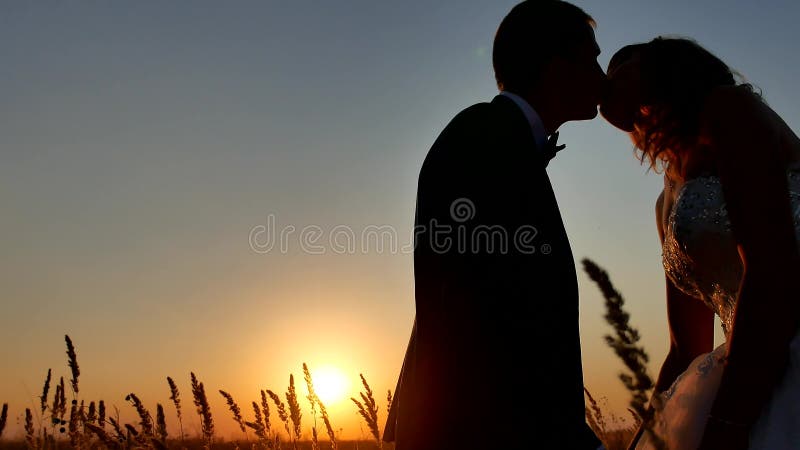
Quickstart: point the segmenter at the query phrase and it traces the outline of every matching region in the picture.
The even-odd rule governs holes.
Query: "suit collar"
[[[496,106],[501,116],[500,120],[505,124],[504,128],[507,129],[507,133],[514,136],[514,140],[520,143],[526,152],[531,152],[536,156],[542,157],[541,148],[534,137],[534,133],[530,125],[525,116],[512,99],[504,95],[498,95],[493,98],[491,104]]]
[[[547,133],[544,127],[543,121],[532,105],[519,95],[509,91],[501,91],[499,95],[511,99],[521,111],[525,117],[531,129],[534,138],[538,147],[542,149],[547,141]]]

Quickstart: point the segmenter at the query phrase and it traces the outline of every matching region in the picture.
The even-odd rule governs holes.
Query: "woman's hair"
[[[616,66],[635,56],[640,57],[641,103],[634,119],[633,139],[641,153],[639,157],[643,164],[646,160],[652,170],[681,170],[683,161],[688,152],[697,146],[700,130],[700,116],[706,99],[713,89],[722,86],[740,86],[760,97],[760,93],[755,93],[752,85],[736,81],[742,77],[717,57],[691,39],[658,37],[649,42],[630,45],[622,48],[613,56],[609,64],[609,73]]]
[[[545,66],[556,56],[570,56],[577,47],[591,37],[590,31],[595,25],[594,19],[582,9],[570,3],[559,0],[525,0],[513,7],[500,24],[494,39],[492,58],[496,81],[499,89],[512,91],[518,93],[524,93],[537,83]]]

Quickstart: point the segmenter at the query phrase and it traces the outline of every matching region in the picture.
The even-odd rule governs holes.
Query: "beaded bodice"
[[[720,179],[715,176],[703,176],[689,180],[680,188],[667,221],[663,245],[663,264],[667,275],[677,288],[685,293],[701,300],[719,316],[725,334],[729,336],[739,284],[743,273],[743,268],[726,209]],[[800,170],[794,169],[788,172],[789,189],[796,233],[800,242]]]

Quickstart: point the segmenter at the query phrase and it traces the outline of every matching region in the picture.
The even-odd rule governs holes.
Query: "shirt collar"
[[[547,141],[547,133],[542,122],[541,118],[535,110],[527,101],[517,94],[507,91],[501,91],[500,94],[510,99],[520,108],[531,127],[532,133],[538,147],[543,148]]]

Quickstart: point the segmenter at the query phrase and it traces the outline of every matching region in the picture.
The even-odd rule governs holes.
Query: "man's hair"
[[[514,7],[502,21],[495,36],[492,55],[495,77],[499,89],[525,93],[538,81],[545,66],[557,56],[569,56],[579,44],[587,39],[587,26],[592,29],[595,25],[593,18],[580,8],[562,0],[525,0]]]

